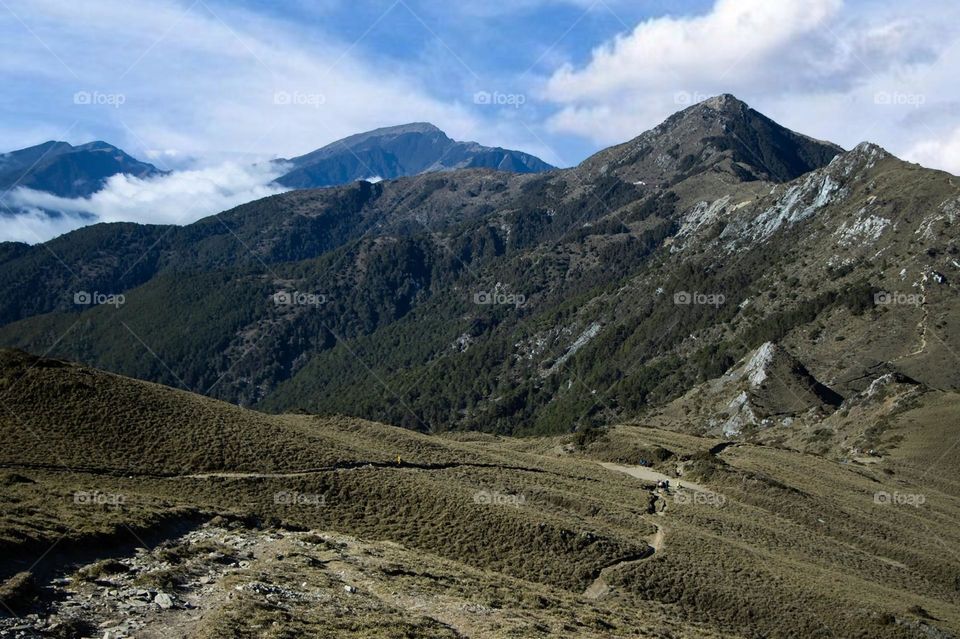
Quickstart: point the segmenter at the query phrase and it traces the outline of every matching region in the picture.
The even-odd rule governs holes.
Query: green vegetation
[[[756,114],[742,112],[730,121],[745,136],[734,144],[716,133],[675,142],[677,166],[648,183],[629,172],[653,170],[648,146],[604,152],[575,171],[522,176],[473,171],[285,194],[242,206],[181,229],[106,224],[76,231],[44,248],[4,247],[0,290],[7,293],[0,322],[25,318],[0,327],[0,343],[63,357],[271,412],[340,414],[390,423],[423,432],[474,430],[504,434],[556,434],[638,418],[725,370],[766,341],[789,342],[818,378],[862,379],[877,362],[899,358],[917,335],[917,306],[876,305],[876,293],[915,287],[923,272],[948,269],[955,241],[948,227],[920,250],[910,242],[929,224],[908,211],[935,211],[957,190],[942,175],[888,159],[868,167],[854,151],[839,162],[778,187],[757,178],[784,180],[835,155],[837,148],[796,138]],[[913,378],[939,388],[960,388],[960,378],[941,362],[957,349],[948,322],[959,299],[947,283],[925,302],[937,317],[926,357],[901,364]],[[885,237],[886,257],[909,255],[879,272],[869,243],[836,240],[871,197],[874,217],[897,221]],[[828,207],[757,242],[755,222],[790,206],[810,206],[825,176],[843,185]],[[125,304],[84,309],[70,303],[74,291],[124,292]],[[316,304],[276,305],[273,296],[282,291],[314,295]],[[679,293],[709,296],[716,304],[675,304]],[[721,211],[701,224],[697,212],[727,201]],[[50,251],[83,278],[71,278]],[[837,388],[841,396],[860,388]]]

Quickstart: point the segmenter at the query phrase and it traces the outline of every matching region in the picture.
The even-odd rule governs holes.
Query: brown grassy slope
[[[6,408],[0,415],[4,444],[0,454],[0,463],[34,464],[73,469],[100,469],[135,474],[177,474],[222,470],[263,472],[307,469],[362,461],[391,463],[400,454],[402,462],[431,463],[469,460],[457,451],[436,445],[429,438],[404,430],[346,418],[274,417],[168,387],[109,374],[75,364],[36,357],[17,351],[0,349],[0,400]]]
[[[674,476],[678,466],[685,471],[674,482],[698,481],[725,498],[720,506],[667,500],[667,509],[657,520],[666,528],[665,549],[649,561],[629,564],[613,572],[610,579],[622,592],[678,606],[683,617],[750,629],[759,636],[913,637],[920,607],[938,620],[932,625],[956,630],[960,621],[958,586],[960,557],[950,550],[960,542],[955,523],[960,517],[960,493],[954,456],[943,455],[937,479],[924,471],[948,445],[960,435],[960,429],[944,418],[960,412],[956,398],[915,413],[905,412],[903,424],[888,431],[904,438],[900,448],[879,466],[843,463],[779,448],[742,444],[712,456],[703,452],[717,442],[679,433],[639,427],[616,427],[581,451],[565,452],[560,439],[502,443],[506,446],[569,457],[576,456],[606,460],[641,455],[658,446],[675,455],[654,467]],[[876,494],[925,495],[922,506],[877,502]]]
[[[190,394],[61,362],[5,353],[5,402],[10,412],[0,417],[3,439],[0,464],[39,482],[19,489],[25,495],[10,495],[4,510],[4,537],[9,543],[28,542],[35,548],[80,531],[119,532],[117,512],[71,501],[76,491],[124,496],[123,510],[136,522],[175,504],[195,506],[211,512],[231,512],[311,527],[339,528],[390,539],[528,579],[562,584],[575,590],[587,585],[599,567],[646,551],[646,538],[655,530],[640,519],[649,507],[649,494],[633,490],[612,499],[596,478],[604,472],[591,464],[560,467],[548,461],[480,450],[396,428],[357,420],[264,415]],[[477,492],[522,497],[521,506],[478,503]],[[322,507],[284,502],[284,494],[322,497]]]
[[[958,407],[949,397],[900,414],[888,433],[900,443],[882,464],[846,464],[769,446],[741,445],[710,454],[717,441],[674,432],[631,426],[612,428],[584,449],[570,448],[571,438],[519,440],[486,436],[427,437],[369,422],[293,416],[269,417],[161,387],[64,364],[6,354],[4,402],[27,416],[40,438],[28,447],[20,421],[8,413],[0,417],[0,458],[7,464],[47,464],[47,469],[18,467],[0,497],[0,522],[8,574],[21,570],[62,534],[74,539],[146,524],[180,508],[242,515],[258,520],[387,540],[467,567],[521,580],[534,592],[549,584],[577,598],[601,571],[612,590],[598,601],[600,620],[622,627],[624,617],[645,626],[648,607],[667,610],[674,618],[746,637],[920,637],[923,625],[960,631],[959,559],[944,550],[957,547],[960,505],[949,438],[960,435],[950,418]],[[598,461],[629,462],[652,451],[665,451],[655,468],[707,486],[723,503],[684,502],[673,495],[653,497],[648,482],[602,468]],[[75,491],[125,495],[122,509],[94,508],[73,501]],[[926,495],[921,507],[875,503],[879,491]],[[313,468],[345,460],[383,460],[382,466],[347,464],[342,468],[287,475],[281,470]],[[477,491],[524,498],[515,506],[477,503]],[[217,464],[193,462],[196,446],[221,445]],[[89,468],[81,473],[57,468],[61,454]],[[322,498],[322,503],[278,502],[277,494]],[[641,560],[659,527],[663,544],[656,554]],[[583,609],[567,601],[565,612],[575,619]],[[131,429],[120,415],[142,416]],[[128,474],[104,474],[96,468],[125,469]],[[225,442],[224,430],[242,442]],[[921,619],[920,608],[935,619]]]

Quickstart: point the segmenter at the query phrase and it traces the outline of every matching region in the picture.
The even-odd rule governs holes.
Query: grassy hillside
[[[928,632],[960,630],[959,560],[943,550],[960,542],[954,523],[960,515],[960,488],[951,451],[941,443],[960,434],[943,416],[957,409],[955,396],[931,395],[888,429],[888,453],[879,463],[842,462],[752,443],[718,448],[718,440],[632,425],[568,437],[523,439],[474,434],[432,436],[356,419],[260,414],[207,398],[74,365],[6,350],[2,357],[1,465],[4,485],[0,523],[4,577],[30,569],[41,581],[113,555],[130,566],[121,574],[102,573],[101,584],[159,583],[178,600],[196,601],[206,619],[197,636],[258,636],[238,625],[243,617],[263,626],[288,622],[306,632],[342,617],[344,635],[394,636],[393,631],[443,637],[450,627],[468,636],[522,636],[570,633],[580,636],[771,637],[818,636],[919,637]],[[211,560],[187,553],[189,535],[207,536],[229,546],[249,537],[254,556],[226,572]],[[144,618],[147,625],[187,623],[182,607]],[[133,545],[167,553],[154,567]],[[660,493],[653,487],[657,476],[670,477],[673,489]],[[109,597],[86,610],[99,623]],[[66,586],[82,598],[88,582],[77,578]],[[326,541],[315,547],[302,538],[310,529]],[[271,597],[257,583],[287,590]],[[907,503],[906,495],[924,495],[922,504]],[[218,515],[211,528],[189,529]]]

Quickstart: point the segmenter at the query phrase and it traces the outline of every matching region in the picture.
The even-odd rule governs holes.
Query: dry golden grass
[[[424,572],[411,557],[442,568],[463,599],[514,611],[530,623],[490,630],[493,636],[603,635],[786,637],[915,637],[927,626],[960,631],[960,559],[951,552],[960,542],[960,483],[953,472],[956,404],[943,396],[901,414],[887,432],[893,454],[878,465],[863,466],[772,447],[741,445],[710,455],[715,440],[637,426],[619,426],[580,448],[568,437],[523,440],[482,436],[430,437],[359,420],[263,415],[165,388],[89,370],[6,354],[2,371],[4,402],[29,419],[30,431],[10,415],[0,415],[0,459],[6,467],[0,512],[5,577],[24,569],[51,544],[63,536],[62,561],[84,547],[91,562],[124,540],[139,545],[126,526],[142,537],[173,520],[230,513],[251,525],[336,531],[407,553],[398,572],[381,583],[401,583],[405,571]],[[352,607],[349,617],[336,604],[310,613],[310,624],[331,624],[341,636],[456,636],[434,618],[372,600]],[[600,461],[630,462],[641,456],[653,456],[656,470],[702,484],[723,501],[678,501],[676,495],[654,496],[650,483],[599,466]],[[297,628],[295,616],[240,598],[222,610],[220,631],[209,626],[203,636],[245,636],[244,618],[262,627]],[[595,602],[580,595],[608,565],[603,577],[612,590]],[[924,496],[924,504],[876,503],[877,493]],[[77,502],[78,494],[122,497],[121,504]],[[640,560],[659,528],[664,546],[653,556]],[[510,586],[493,591],[498,580]]]

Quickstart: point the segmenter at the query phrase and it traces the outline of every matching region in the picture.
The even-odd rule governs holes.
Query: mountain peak
[[[460,142],[452,139],[436,126],[427,122],[414,122],[399,125],[384,127],[353,135],[331,143],[313,152],[284,161],[294,166],[293,170],[277,179],[277,183],[291,188],[317,188],[347,183],[356,180],[376,177],[386,179],[461,168],[490,168],[521,173],[546,171],[554,168],[532,155],[508,149],[487,147],[474,142]]]
[[[404,124],[381,127],[372,130],[351,135],[327,145],[323,148],[342,148],[344,144],[348,146],[358,145],[372,139],[383,138],[390,138],[414,134],[436,136],[447,138],[446,133],[433,124],[426,122],[414,122]]]
[[[345,147],[354,149],[384,139],[391,139],[414,134],[434,137],[443,140],[449,140],[445,133],[433,124],[425,122],[414,122],[405,124],[382,127],[351,135],[326,145],[318,150],[291,160],[294,164],[303,158],[314,157],[315,154],[321,153],[327,155],[331,153],[341,153]]]
[[[720,377],[705,382],[672,402],[665,413],[683,415],[700,424],[707,424],[709,429],[726,438],[737,438],[752,430],[760,429],[779,424],[790,424],[798,416],[812,412],[819,415],[829,414],[842,403],[843,397],[816,379],[796,357],[777,343],[768,341],[751,351]]]
[[[815,169],[825,166],[837,155],[843,152],[842,147],[791,131],[751,108],[731,94],[723,94],[706,99],[672,115],[656,127],[628,142],[602,151],[581,163],[581,170],[602,174],[610,172],[625,180],[653,185],[668,186],[695,176],[707,174],[722,174],[740,181],[762,180],[776,182],[787,182]]]
[[[440,128],[429,122],[414,122],[410,123],[383,127],[374,130],[369,133],[374,134],[382,134],[393,133],[397,134],[410,133],[444,133]]]
[[[76,150],[99,151],[118,151],[119,149],[113,145],[100,140],[96,140],[72,148]]]
[[[749,109],[748,105],[731,94],[725,93],[704,100],[692,106],[693,110],[698,107],[707,108],[718,111],[732,112]]]
[[[849,175],[864,170],[869,170],[884,160],[894,156],[883,148],[875,143],[865,141],[860,143],[851,150],[837,155],[830,163],[831,170],[839,172],[845,175]]]
[[[51,140],[35,146],[6,153],[0,156],[0,189],[6,190],[18,185],[64,197],[78,197],[87,196],[101,189],[109,177],[118,174],[127,174],[143,177],[164,173],[151,164],[139,161],[113,145],[102,141],[94,141],[75,146],[66,142]]]
[[[875,143],[867,141],[864,141],[856,145],[857,146],[849,152],[873,157],[888,157],[892,155],[883,147]]]

